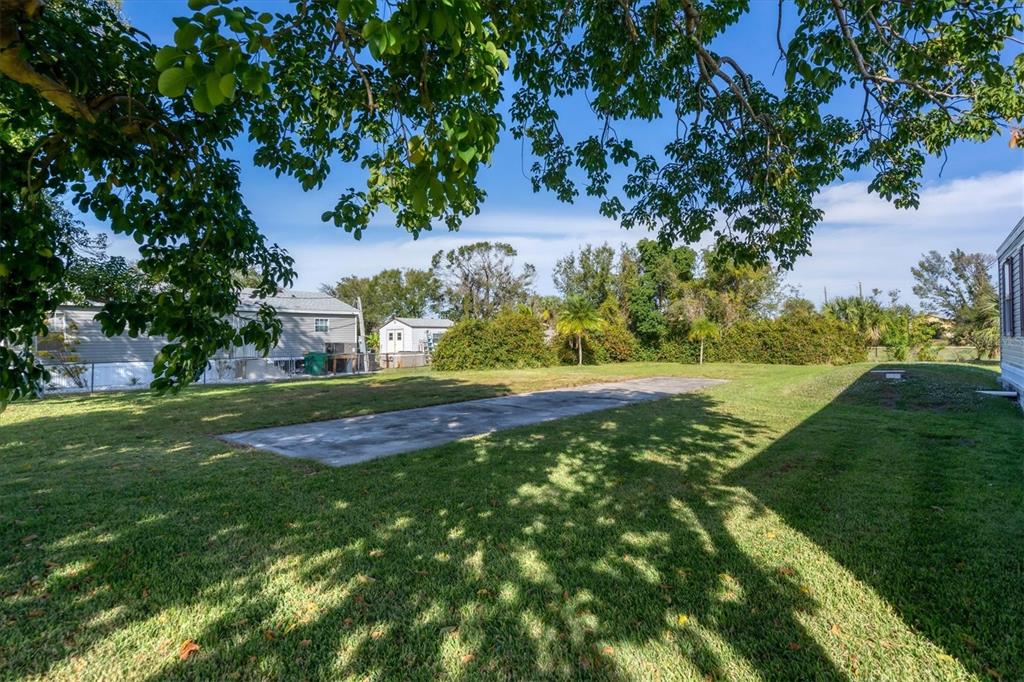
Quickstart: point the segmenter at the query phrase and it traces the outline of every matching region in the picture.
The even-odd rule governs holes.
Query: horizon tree
[[[441,250],[434,254],[431,263],[431,273],[439,284],[437,301],[440,311],[455,319],[466,317],[484,319],[492,317],[502,309],[528,303],[533,295],[533,287],[536,271],[533,265],[525,264],[516,272],[515,259],[519,253],[508,243],[479,241],[447,251]]]

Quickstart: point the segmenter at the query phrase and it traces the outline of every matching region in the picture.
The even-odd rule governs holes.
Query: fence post
[[[90,394],[94,392],[95,378],[95,362],[90,364],[91,369],[90,386]]]

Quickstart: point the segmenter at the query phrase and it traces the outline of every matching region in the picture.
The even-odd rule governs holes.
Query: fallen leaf
[[[464,664],[467,664],[475,660],[476,658],[475,654],[470,653],[462,656],[460,661]]]
[[[688,621],[690,616],[681,614],[677,617],[677,621],[678,625],[685,625]]]
[[[300,647],[306,648],[310,646],[312,641],[308,639],[304,639],[299,642]]]
[[[788,647],[789,649],[793,651],[797,651],[801,649],[802,648],[800,644],[796,642],[789,642]]]
[[[271,629],[266,629],[263,634],[266,641],[272,641],[275,637],[275,632]]]
[[[39,538],[37,534],[32,534],[21,538],[21,543],[28,544]]]
[[[951,656],[944,653],[942,653],[937,656],[939,660],[949,663],[954,663],[955,659]]]
[[[833,624],[831,627],[830,631],[833,636],[839,636],[840,632],[840,626],[837,624]]]
[[[602,649],[602,653],[606,655],[610,655],[614,654],[614,648],[611,646],[606,646]]]
[[[41,617],[45,615],[45,611],[39,608],[30,610],[27,614],[29,618],[37,618]]]
[[[796,572],[793,568],[785,566],[781,566],[777,569],[779,573],[785,576],[790,577],[794,576]]]
[[[373,630],[370,635],[372,639],[377,640],[383,637],[385,633],[381,630]]]
[[[771,540],[775,539],[777,536],[777,534],[773,532],[767,532],[765,535],[766,539]]]
[[[201,647],[197,643],[190,639],[182,643],[179,649],[179,659],[183,661],[188,660],[192,653],[199,651]]]
[[[369,552],[369,556],[374,558],[378,557],[383,556],[384,552],[384,551],[380,549],[376,549]]]
[[[353,623],[353,619],[351,618],[345,618],[343,622],[344,626],[351,626]]]
[[[998,680],[1002,680],[1003,678],[1002,674],[997,670],[990,667],[986,667],[986,672],[991,678]]]

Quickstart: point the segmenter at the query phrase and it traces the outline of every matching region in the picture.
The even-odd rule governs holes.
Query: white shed
[[[380,353],[419,353],[430,352],[434,347],[439,339],[453,324],[451,320],[441,319],[393,317],[379,328]]]

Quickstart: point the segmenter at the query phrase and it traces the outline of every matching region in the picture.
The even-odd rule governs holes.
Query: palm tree
[[[578,354],[578,364],[583,365],[582,338],[587,334],[600,330],[605,326],[605,322],[599,315],[597,309],[590,300],[581,296],[568,296],[558,315],[555,329],[558,333],[575,337]]]
[[[691,341],[699,341],[700,345],[699,358],[699,364],[703,364],[704,348],[705,340],[716,339],[721,336],[721,330],[719,325],[703,317],[693,321],[688,332],[688,339]]]

